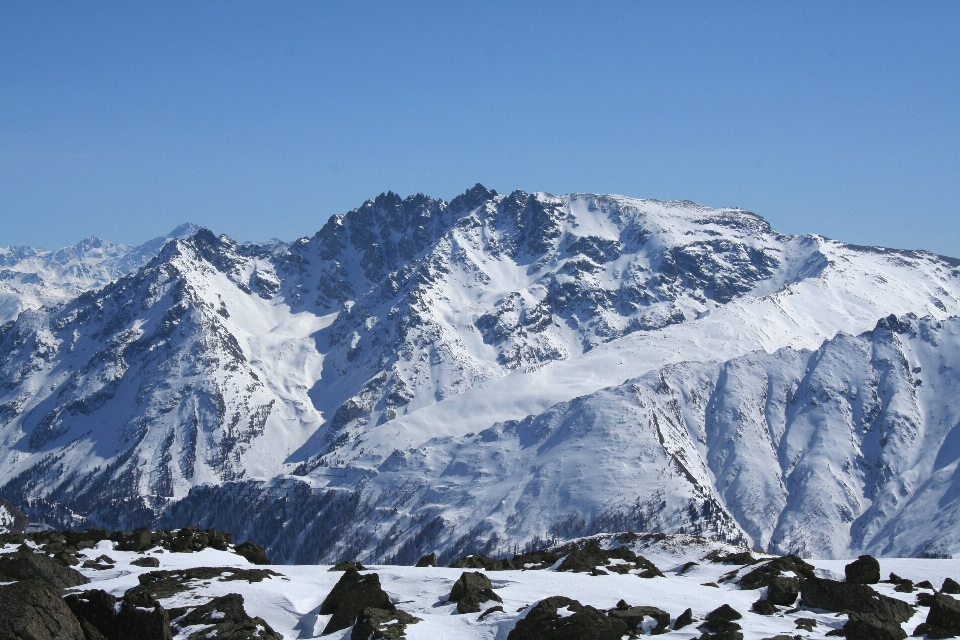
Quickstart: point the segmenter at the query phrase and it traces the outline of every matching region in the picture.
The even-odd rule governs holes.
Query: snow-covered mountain
[[[741,210],[597,195],[498,194],[479,185],[451,202],[386,194],[330,221],[314,236],[290,243],[240,244],[206,230],[167,242],[143,268],[56,307],[25,311],[0,333],[0,493],[38,519],[119,527],[197,522],[265,541],[273,557],[302,563],[346,557],[405,562],[433,549],[448,557],[468,551],[503,552],[542,541],[626,528],[702,533],[780,551],[839,557],[857,553],[960,554],[960,539],[928,523],[934,515],[948,525],[958,514],[954,475],[960,444],[952,431],[960,419],[949,403],[957,389],[960,260],[917,252],[851,246],[816,236],[780,235],[758,216]]]
[[[73,246],[51,251],[30,247],[0,247],[0,324],[13,320],[25,309],[35,309],[68,301],[86,291],[100,288],[119,277],[135,271],[149,262],[169,239],[188,237],[200,229],[195,224],[183,224],[166,236],[156,238],[136,247],[108,242],[95,237],[90,237]]]

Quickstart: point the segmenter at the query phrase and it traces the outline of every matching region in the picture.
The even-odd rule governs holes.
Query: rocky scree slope
[[[773,548],[802,548],[827,555],[871,544],[878,533],[853,522],[872,508],[886,522],[904,501],[875,502],[910,467],[923,482],[923,468],[898,462],[860,483],[872,488],[836,518],[843,533],[837,540],[787,525],[791,513],[801,513],[792,447],[782,447],[776,411],[762,413],[773,448],[743,437],[737,411],[697,431],[708,419],[675,420],[678,436],[660,443],[661,415],[626,405],[615,411],[600,410],[626,380],[658,375],[668,366],[703,367],[701,400],[726,393],[709,371],[738,358],[778,353],[771,378],[795,379],[797,363],[840,332],[857,337],[891,314],[947,323],[960,311],[960,262],[930,254],[848,246],[819,237],[780,235],[758,216],[743,211],[597,195],[498,194],[478,186],[449,203],[420,195],[403,199],[388,193],[328,222],[315,236],[290,243],[239,244],[205,230],[167,243],[151,262],[127,276],[57,307],[24,312],[0,333],[0,493],[38,518],[66,526],[88,523],[117,528],[198,521],[269,542],[270,557],[307,562],[336,557],[415,559],[427,548],[448,554],[503,549],[622,525],[701,532]],[[853,478],[882,457],[849,439],[837,442],[837,459],[854,460]],[[940,373],[930,372],[920,395],[937,388]]]

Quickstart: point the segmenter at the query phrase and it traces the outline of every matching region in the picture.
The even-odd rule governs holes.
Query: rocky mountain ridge
[[[903,553],[953,554],[960,543],[938,533],[918,547],[906,545],[922,512],[909,501],[948,495],[954,416],[943,399],[953,392],[954,316],[960,315],[960,261],[924,253],[849,246],[817,236],[784,236],[749,211],[596,195],[498,194],[479,185],[449,203],[423,196],[384,195],[328,222],[316,235],[289,243],[241,244],[205,230],[166,242],[151,261],[125,276],[55,307],[25,311],[0,331],[0,493],[35,517],[64,527],[94,524],[115,528],[194,522],[264,540],[273,558],[308,563],[345,555],[407,562],[429,547],[448,555],[526,547],[547,539],[625,527],[702,533],[778,550],[840,555],[882,544]],[[846,394],[874,401],[819,402],[815,419],[782,400],[802,392],[806,368],[823,370],[822,350],[842,352],[830,374],[848,380]],[[815,456],[798,460],[823,433],[832,438],[825,464],[845,468],[836,486],[804,484],[803,477],[824,476]],[[872,349],[910,360],[903,344],[922,352],[922,386],[906,389],[918,376],[861,355]],[[820,501],[826,524],[841,533],[824,537],[820,528],[789,524],[804,515],[806,494]],[[745,367],[754,372],[743,388],[729,387],[731,372]],[[887,380],[895,390],[890,401],[880,392]],[[881,320],[907,333],[884,332]],[[940,493],[925,493],[936,475]]]

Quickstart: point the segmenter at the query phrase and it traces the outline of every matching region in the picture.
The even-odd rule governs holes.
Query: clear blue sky
[[[500,191],[605,192],[660,199],[687,199],[714,206],[738,206],[757,212],[785,233],[815,232],[853,243],[927,249],[960,257],[960,2],[521,2],[485,3],[417,2],[0,2],[0,245],[62,246],[91,235],[135,244],[191,220],[241,240],[291,239],[316,232],[330,215],[348,210],[386,190],[451,198],[477,182]]]

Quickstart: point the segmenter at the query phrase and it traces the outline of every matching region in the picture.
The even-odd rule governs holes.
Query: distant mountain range
[[[704,534],[773,551],[825,557],[874,554],[944,556],[960,554],[960,403],[960,260],[927,253],[847,245],[821,237],[779,234],[753,212],[604,195],[499,194],[478,185],[452,201],[387,193],[329,221],[314,236],[287,243],[243,244],[187,226],[134,250],[93,239],[59,252],[2,249],[5,307],[12,321],[0,328],[0,495],[36,519],[60,526],[123,528],[201,524],[265,542],[271,558],[300,563],[344,558],[405,563],[435,549],[445,559],[468,552],[505,553],[562,538],[626,529]]]

